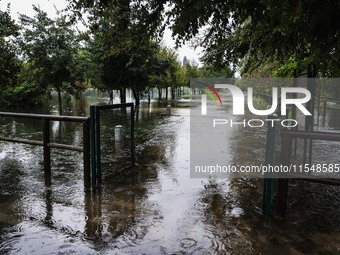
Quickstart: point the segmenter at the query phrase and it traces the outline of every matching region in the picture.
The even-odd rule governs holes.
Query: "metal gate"
[[[90,107],[90,130],[91,158],[91,167],[92,171],[91,175],[93,184],[100,184],[103,176],[107,178],[124,170],[134,165],[135,158],[134,147],[134,103],[125,103],[127,104],[104,105],[96,106],[94,105]]]

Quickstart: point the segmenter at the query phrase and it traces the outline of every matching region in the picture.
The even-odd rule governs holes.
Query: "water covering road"
[[[340,209],[339,188],[311,183],[293,182],[290,189],[287,220],[264,223],[261,210],[262,204],[262,179],[208,179],[190,178],[189,168],[190,148],[190,132],[189,109],[185,108],[173,109],[174,116],[167,118],[159,118],[153,128],[151,137],[137,145],[137,166],[133,169],[112,177],[105,181],[100,190],[84,193],[82,175],[81,155],[57,150],[53,151],[53,170],[52,185],[49,189],[43,185],[42,160],[42,148],[0,142],[0,254],[7,254],[340,254]],[[238,129],[229,139],[234,149],[231,153],[231,164],[247,164],[263,161],[265,130]],[[24,138],[41,137],[40,124],[12,120],[1,125],[2,132],[20,133]],[[81,128],[76,125],[66,126],[55,123],[52,128],[55,139],[68,138],[77,146],[81,143]],[[71,114],[83,115],[87,113],[78,110],[88,106],[85,104]],[[328,122],[335,129],[340,128],[333,122]]]

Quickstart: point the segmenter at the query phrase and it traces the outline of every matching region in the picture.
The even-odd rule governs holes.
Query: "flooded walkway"
[[[137,165],[134,169],[107,179],[100,190],[86,194],[83,189],[81,155],[75,153],[71,157],[59,151],[54,154],[55,160],[51,188],[44,188],[41,157],[41,148],[3,143],[0,144],[0,191],[0,254],[185,254],[340,254],[340,188],[308,183],[292,183],[287,220],[264,224],[261,211],[262,201],[262,180],[252,179],[199,179],[190,178],[189,160],[190,156],[189,130],[190,132],[189,109],[176,109],[173,116],[160,121],[152,132],[154,136],[137,146]],[[230,141],[236,145],[231,163],[261,161],[264,155],[264,130],[254,133],[245,129],[235,133]]]
[[[138,164],[135,168],[106,180],[101,189],[89,195],[83,191],[80,166],[75,165],[81,157],[75,154],[71,159],[57,151],[55,157],[59,160],[55,168],[52,187],[48,189],[43,186],[40,155],[40,149],[22,145],[2,144],[3,151],[1,161],[3,180],[1,207],[1,252],[5,254],[175,254],[212,254],[225,251],[224,229],[220,234],[210,222],[215,217],[224,218],[224,213],[219,207],[219,198],[228,193],[229,187],[227,181],[219,184],[204,179],[190,179],[189,164],[190,153],[189,132],[189,109],[175,111],[176,116],[165,119],[156,128],[154,137],[137,147]],[[243,212],[241,208],[231,204],[228,212],[231,218],[238,218]],[[209,196],[219,195],[215,199]],[[222,239],[217,238],[217,233]],[[20,159],[15,155],[21,155]],[[10,185],[14,179],[14,184]]]

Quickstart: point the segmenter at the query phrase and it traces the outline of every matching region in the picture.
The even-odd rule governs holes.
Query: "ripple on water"
[[[206,213],[201,211],[195,210],[190,210],[186,212],[186,215],[196,217],[205,217],[206,215]]]
[[[116,239],[115,240],[116,244],[119,249],[121,249],[129,247],[133,247],[137,245],[140,245],[142,239],[143,239],[147,232],[147,226],[142,226],[131,227],[128,229],[121,235]]]
[[[205,209],[209,207],[210,205],[207,203],[199,202],[193,205],[197,208],[204,209]]]
[[[116,210],[108,212],[108,216],[111,217],[120,217],[121,216],[121,212],[119,211],[114,211]]]
[[[20,237],[19,235],[18,237],[12,236],[11,239],[5,240],[6,241],[1,241],[0,246],[0,253],[2,254],[11,253],[9,252],[13,251],[13,247],[17,242],[17,241]]]
[[[197,241],[191,238],[184,238],[180,240],[180,246],[183,248],[187,249],[192,247],[196,245],[197,243]]]
[[[147,201],[143,203],[142,204],[143,207],[152,208],[157,207],[158,204],[155,202],[149,201]]]

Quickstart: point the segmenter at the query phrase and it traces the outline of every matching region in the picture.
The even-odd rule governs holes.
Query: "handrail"
[[[54,121],[61,121],[78,122],[82,122],[87,121],[88,117],[73,116],[55,115],[38,114],[24,113],[1,112],[0,112],[0,117],[9,117],[18,118],[33,119],[42,120],[44,119]]]
[[[295,138],[316,140],[320,140],[333,141],[340,142],[340,133],[324,132],[310,132],[291,130],[283,130],[281,133],[281,140],[282,142],[280,159],[281,157],[281,164],[284,165],[289,166],[290,162],[292,146],[292,139]],[[321,178],[323,179],[314,178],[314,176],[300,175],[299,174],[293,175],[289,174],[285,174],[284,178],[280,178],[278,181],[278,186],[276,202],[276,206],[275,210],[277,216],[284,217],[286,213],[286,207],[288,191],[288,184],[289,178],[293,177],[298,179],[303,180],[322,183],[335,185],[339,185],[340,183],[339,179],[331,178]]]
[[[286,136],[290,138],[297,138],[306,139],[319,140],[336,141],[340,141],[340,133],[330,132],[314,132],[316,131],[310,132],[294,130],[283,130],[282,129],[281,134]]]
[[[90,117],[69,116],[51,115],[41,114],[19,113],[4,112],[0,112],[0,117],[4,117],[19,118],[41,120],[43,121],[43,141],[39,141],[19,138],[8,137],[0,136],[0,140],[9,142],[13,142],[34,145],[39,146],[43,146],[44,162],[44,169],[45,185],[49,186],[51,183],[51,168],[50,149],[52,148],[63,149],[82,152],[83,153],[84,173],[84,184],[86,188],[89,188],[91,184],[90,167]],[[62,121],[83,123],[83,146],[79,147],[65,144],[50,143],[50,121]]]

